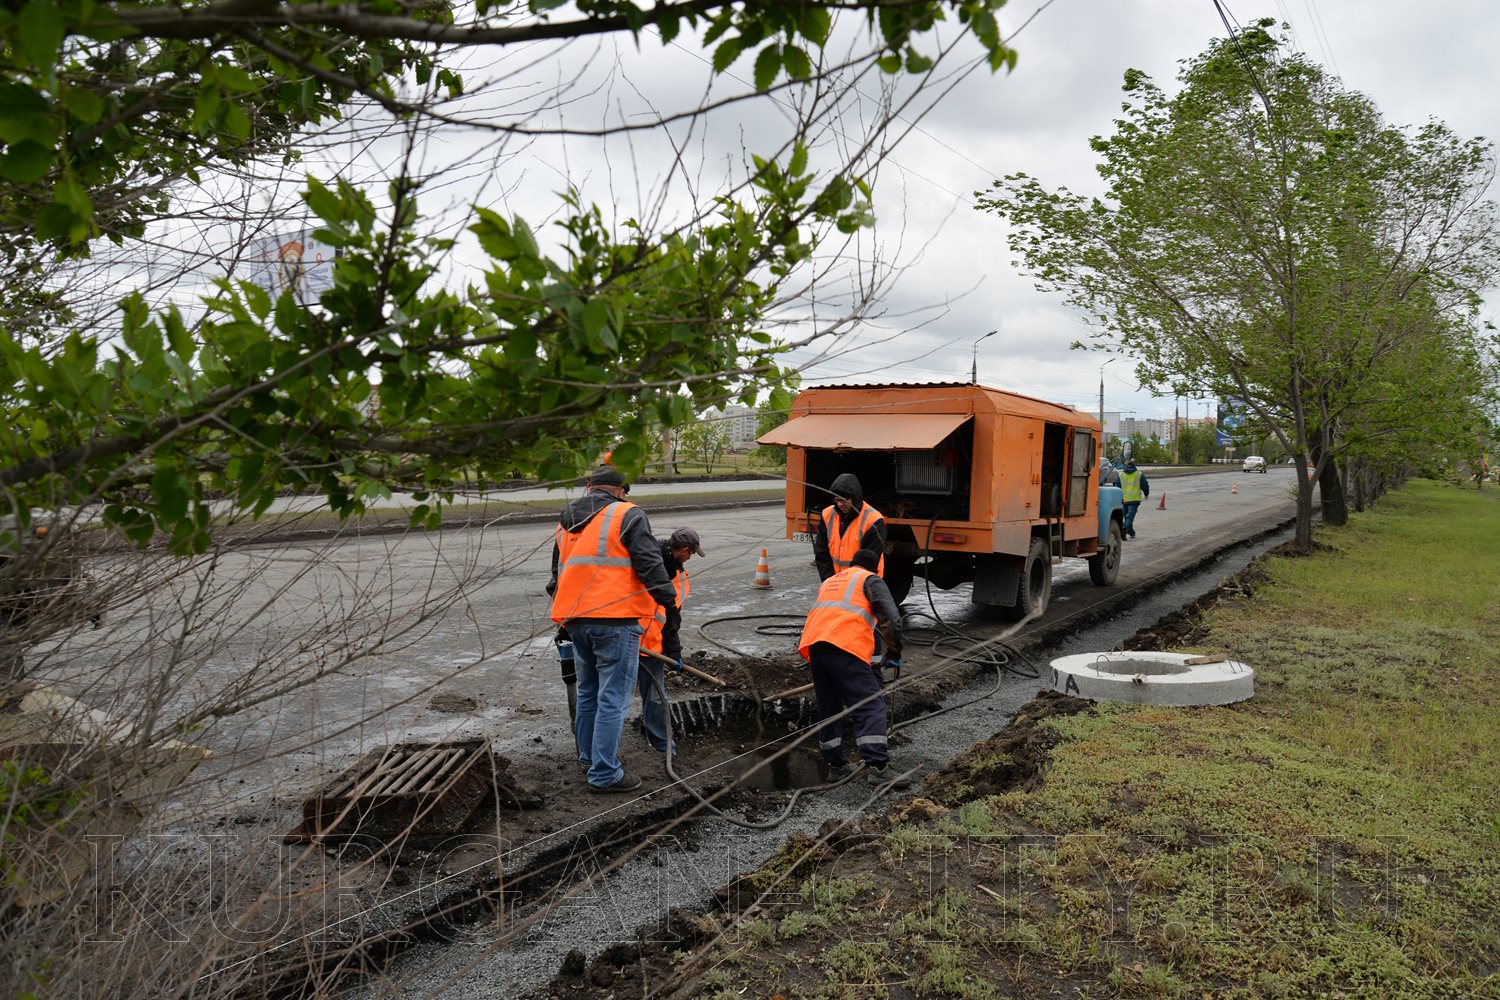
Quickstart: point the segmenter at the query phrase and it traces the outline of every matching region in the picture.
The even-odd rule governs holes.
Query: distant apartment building
[[[1172,421],[1168,419],[1139,419],[1129,415],[1121,420],[1121,430],[1124,436],[1129,437],[1139,434],[1148,440],[1153,440],[1165,443],[1172,441]]]
[[[757,410],[737,404],[728,406],[721,410],[716,408],[708,410],[702,415],[702,419],[723,421],[729,432],[730,450],[746,450],[756,447],[758,416]]]

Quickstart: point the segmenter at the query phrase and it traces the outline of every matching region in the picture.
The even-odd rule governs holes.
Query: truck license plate
[[[795,542],[806,542],[810,543],[814,541],[814,536],[811,532],[797,531],[792,534],[791,540]]]

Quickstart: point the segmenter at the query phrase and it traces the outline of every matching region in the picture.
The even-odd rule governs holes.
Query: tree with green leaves
[[[856,58],[825,58],[837,4],[608,2],[574,10],[539,2],[527,8],[212,2],[176,5],[32,1],[0,13],[8,49],[0,130],[0,231],[13,267],[51,255],[87,257],[101,239],[125,244],[172,214],[183,190],[213,176],[299,155],[299,138],[347,114],[348,102],[361,101],[360,116],[387,115],[404,147],[379,186],[308,176],[302,196],[323,241],[338,249],[332,288],[310,309],[241,281],[223,280],[205,309],[160,308],[143,294],[122,296],[116,320],[104,328],[76,328],[60,318],[44,335],[0,337],[7,415],[0,437],[0,484],[15,512],[103,500],[106,519],[140,542],[160,531],[182,552],[208,545],[206,491],[220,491],[254,511],[283,489],[319,489],[346,515],[395,484],[429,492],[431,515],[457,476],[527,466],[549,480],[571,476],[611,445],[621,466],[639,467],[649,427],[682,423],[700,406],[736,397],[748,403],[779,376],[768,319],[827,234],[853,234],[873,220],[865,174],[878,162],[877,143],[821,170],[811,154],[818,93],[863,66],[921,77],[943,50],[923,52],[923,36],[949,15],[966,24],[996,68],[1014,59],[999,39],[994,0],[856,5],[875,31]],[[709,46],[717,76],[753,54],[754,92],[811,93],[802,126],[783,148],[755,157],[725,190],[652,231],[640,218],[614,222],[580,190],[566,190],[541,215],[553,222],[543,240],[535,220],[475,206],[467,227],[487,260],[455,281],[438,264],[455,245],[422,204],[427,184],[414,163],[432,128],[482,120],[450,110],[467,93],[456,53],[499,55],[559,40],[611,35]],[[521,108],[488,129],[525,133],[537,109]]]
[[[703,465],[705,474],[712,474],[714,465],[724,454],[730,443],[729,429],[723,417],[712,410],[696,419],[680,431],[680,451],[692,460]]]
[[[1487,141],[1461,139],[1435,120],[1413,130],[1390,127],[1367,97],[1345,90],[1318,65],[1287,49],[1264,20],[1216,43],[1181,69],[1179,93],[1170,97],[1140,71],[1126,73],[1126,110],[1113,135],[1092,140],[1108,190],[1096,199],[1050,189],[1020,173],[997,183],[980,204],[1012,223],[1011,245],[1043,287],[1060,291],[1098,327],[1097,339],[1135,353],[1142,383],[1184,391],[1188,384],[1245,401],[1255,423],[1298,459],[1298,544],[1311,545],[1312,487],[1304,470],[1324,474],[1324,501],[1338,481],[1334,464],[1377,435],[1389,443],[1399,429],[1418,426],[1457,399],[1479,400],[1495,363],[1476,322],[1482,291],[1493,285],[1500,262],[1495,206],[1486,198],[1495,163]]]
[[[789,397],[773,396],[761,402],[757,409],[757,437],[763,435],[786,423],[790,416]],[[784,469],[788,460],[785,446],[771,445],[756,445],[755,454]],[[783,387],[793,396],[801,384],[801,376],[793,371],[788,377]]]
[[[219,514],[258,516],[286,492],[317,492],[342,517],[397,489],[413,492],[417,525],[434,525],[457,489],[523,472],[568,483],[606,450],[631,474],[641,470],[654,438],[707,406],[767,399],[788,408],[778,356],[787,346],[835,334],[881,287],[862,239],[874,219],[870,184],[891,145],[888,124],[922,117],[933,71],[971,38],[992,70],[1014,63],[995,19],[1003,0],[589,2],[476,3],[19,0],[0,9],[0,464],[0,627],[8,652],[28,648],[38,679],[69,678],[94,608],[62,607],[66,593],[87,592],[124,619],[76,688],[130,714],[130,774],[176,737],[207,740],[217,719],[283,699],[374,654],[402,648],[491,571],[476,556],[434,558],[432,589],[409,607],[389,607],[380,581],[338,566],[327,607],[279,615],[279,585],[260,588],[254,560],[215,544]],[[7,923],[7,993],[148,996],[253,992],[262,969],[229,959],[262,948],[200,925],[181,945],[147,924],[118,928],[101,960],[90,906],[115,890],[106,880]],[[600,48],[617,43],[654,59],[704,56],[702,88],[674,83],[666,103],[607,110],[580,80]],[[251,238],[286,231],[283,216],[337,251],[330,287],[311,300],[246,281],[239,249]],[[763,148],[723,157],[704,138],[720,117],[738,129],[747,102],[765,103],[787,127]],[[34,842],[64,842],[113,825],[106,796],[86,796]],[[205,684],[196,666],[248,647],[239,675],[222,688]],[[817,283],[844,261],[863,271],[839,309]],[[587,144],[599,148],[604,169],[558,167]],[[39,784],[16,787],[1,814],[15,816]],[[225,927],[256,911],[258,885],[245,909],[213,912]],[[73,586],[78,551],[101,587]],[[95,755],[78,754],[79,769],[55,779],[86,783]],[[94,516],[112,532],[59,530]],[[183,898],[153,881],[150,898]],[[127,561],[119,540],[148,549]],[[816,297],[815,321],[796,305]],[[533,176],[554,178],[539,198]],[[447,142],[460,151],[432,166]]]

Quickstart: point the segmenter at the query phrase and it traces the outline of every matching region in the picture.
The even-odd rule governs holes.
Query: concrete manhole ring
[[[1104,700],[1166,706],[1225,705],[1245,700],[1253,696],[1253,670],[1249,665],[1236,660],[1181,653],[1132,651],[1072,654],[1051,661],[1051,687],[1056,691],[1091,700]]]

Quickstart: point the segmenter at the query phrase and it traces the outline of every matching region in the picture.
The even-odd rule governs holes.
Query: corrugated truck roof
[[[883,383],[879,384],[822,386],[803,390],[794,401],[791,414],[794,418],[810,413],[960,413],[995,412],[1027,416],[1079,426],[1098,428],[1097,417],[1075,408],[1004,390],[968,383]]]

